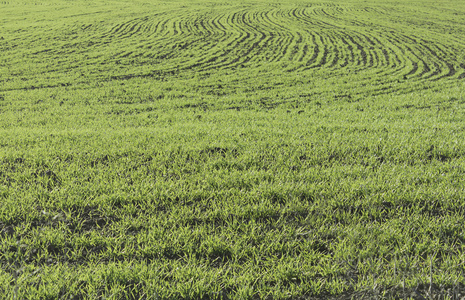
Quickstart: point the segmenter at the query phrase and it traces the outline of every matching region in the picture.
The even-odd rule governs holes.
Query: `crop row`
[[[17,29],[13,25],[10,31],[17,38],[7,38],[3,43],[5,63],[12,65],[9,75],[22,76],[23,82],[5,80],[5,90],[12,89],[50,86],[43,83],[34,85],[32,81],[44,81],[36,74],[48,74],[53,78],[57,72],[66,75],[69,85],[95,78],[99,80],[112,79],[126,79],[136,77],[157,77],[161,73],[166,77],[179,77],[192,71],[197,73],[240,72],[245,69],[259,70],[264,78],[271,76],[273,72],[301,78],[338,78],[345,75],[348,81],[358,81],[354,88],[360,93],[376,94],[394,92],[406,93],[431,81],[454,81],[465,77],[465,66],[461,60],[464,55],[464,42],[458,38],[464,29],[461,25],[445,27],[440,19],[427,22],[422,18],[414,24],[425,29],[408,32],[416,18],[399,20],[399,12],[391,7],[355,7],[350,5],[324,4],[231,5],[192,6],[196,9],[188,9],[174,5],[164,9],[143,10],[136,14],[122,14],[109,20],[110,15],[97,6],[94,12],[87,14],[97,19],[79,18],[80,22],[70,22],[65,26],[50,22],[41,22],[39,26]],[[424,16],[422,10],[415,11],[410,7],[406,14]],[[33,65],[14,64],[26,57]],[[73,14],[68,18],[77,18],[82,14]]]

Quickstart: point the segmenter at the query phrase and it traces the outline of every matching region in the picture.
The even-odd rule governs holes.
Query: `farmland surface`
[[[218,299],[411,298],[446,296],[453,300],[465,296],[465,117],[465,2],[458,0],[416,1],[399,0],[335,1],[250,0],[246,1],[77,0],[21,1],[0,1],[0,299]]]

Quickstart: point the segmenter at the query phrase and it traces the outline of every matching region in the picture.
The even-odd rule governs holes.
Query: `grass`
[[[458,1],[410,3],[406,1],[328,2],[298,1],[208,1],[55,1],[36,2],[0,1],[0,295],[5,299],[288,299],[347,298],[458,299],[464,295],[464,226],[465,124],[464,5]]]

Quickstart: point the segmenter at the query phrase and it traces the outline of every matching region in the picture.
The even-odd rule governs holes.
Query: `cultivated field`
[[[47,0],[39,1],[0,1],[0,299],[287,299],[370,298],[458,299],[465,296],[465,4],[462,0],[411,1],[273,0],[191,0]]]

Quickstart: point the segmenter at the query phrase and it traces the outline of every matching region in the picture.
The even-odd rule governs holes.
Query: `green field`
[[[0,299],[329,299],[460,299],[465,296],[465,2],[461,0],[412,1],[272,0],[189,1],[185,0],[45,0],[39,1],[0,0]]]

